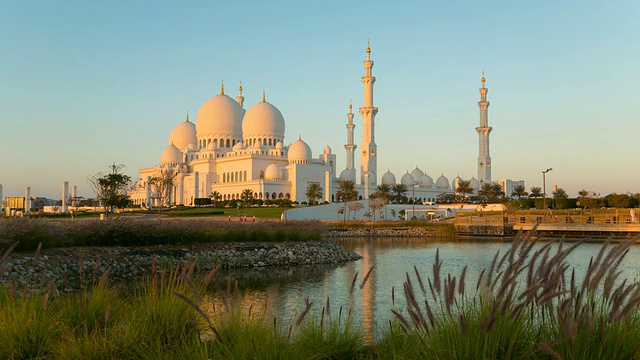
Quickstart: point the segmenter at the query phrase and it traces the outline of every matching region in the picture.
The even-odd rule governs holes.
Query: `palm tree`
[[[214,207],[216,206],[218,200],[220,200],[222,196],[221,195],[218,191],[213,191],[209,196],[212,200]]]
[[[305,195],[309,201],[309,205],[314,205],[318,204],[316,200],[321,200],[323,197],[323,190],[319,183],[310,183],[307,188]]]
[[[501,185],[496,183],[484,182],[478,192],[478,196],[485,198],[485,202],[491,203],[498,202],[504,195]]]
[[[568,196],[566,192],[563,188],[558,188],[554,191],[553,192],[553,198],[568,198]]]
[[[340,201],[346,202],[356,200],[358,196],[358,192],[355,188],[355,184],[353,180],[346,180],[338,182],[339,189],[336,194],[336,198]]]
[[[528,194],[525,189],[524,185],[515,185],[511,194],[512,197],[515,196],[519,199],[524,196],[527,196]]]
[[[391,199],[394,203],[406,203],[408,200],[408,196],[407,198],[406,194],[408,191],[408,186],[403,184],[397,184],[393,185],[391,190],[392,194]]]
[[[376,191],[369,197],[373,199],[378,198],[386,200],[384,201],[389,201],[389,200],[392,196],[392,188],[390,185],[386,184],[382,184],[377,186]]]
[[[470,184],[470,181],[466,180],[462,180],[458,182],[458,185],[456,189],[456,192],[460,194],[461,200],[463,202],[465,202],[466,196],[466,194],[473,193],[473,190]]]
[[[539,187],[531,187],[529,197],[532,198],[538,198],[542,197],[542,189]]]
[[[243,203],[243,207],[246,207],[248,203],[252,200],[253,200],[254,195],[252,190],[250,189],[244,189],[241,194],[241,199]]]

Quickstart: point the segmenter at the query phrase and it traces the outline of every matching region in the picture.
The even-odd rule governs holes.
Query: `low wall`
[[[513,225],[511,224],[456,224],[454,227],[456,233],[464,235],[475,235],[498,236],[509,236],[514,234]]]

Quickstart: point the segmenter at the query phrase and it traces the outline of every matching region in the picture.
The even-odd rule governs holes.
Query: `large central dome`
[[[266,145],[274,145],[279,141],[284,141],[285,123],[282,113],[276,107],[265,101],[263,101],[253,106],[247,111],[242,124],[242,130],[245,141],[249,140],[250,143],[253,139],[267,141]]]
[[[237,138],[241,138],[242,134],[242,120],[244,115],[244,111],[240,105],[233,99],[223,94],[220,94],[211,98],[203,104],[198,113],[196,119],[196,130],[198,139],[224,137]]]

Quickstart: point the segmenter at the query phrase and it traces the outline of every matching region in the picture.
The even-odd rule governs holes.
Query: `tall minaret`
[[[377,147],[375,143],[375,133],[374,135],[375,125],[374,120],[379,108],[373,106],[373,86],[376,79],[372,75],[373,62],[370,58],[371,49],[369,43],[366,50],[367,58],[364,62],[365,74],[362,78],[362,82],[364,86],[364,106],[359,109],[363,119],[363,136],[361,158],[361,175],[362,185],[368,180],[368,189],[374,189],[377,185]],[[370,176],[365,176],[366,172],[370,172]],[[370,194],[363,194],[365,199]]]
[[[475,129],[479,136],[479,145],[478,168],[478,180],[481,182],[491,182],[491,160],[489,150],[489,135],[492,131],[492,127],[488,126],[488,107],[490,103],[487,101],[486,97],[488,90],[485,86],[484,70],[481,78],[482,86],[479,90],[481,97],[480,101],[477,103],[480,110],[480,126]]]
[[[242,85],[242,81],[240,81],[240,85],[238,89],[239,93],[239,94],[236,99],[240,106],[243,107],[244,99],[245,99],[242,94],[243,89]]]
[[[348,131],[347,134],[347,144],[344,146],[346,150],[347,154],[347,164],[346,169],[350,170],[355,168],[354,161],[355,161],[354,156],[355,150],[358,146],[354,144],[354,132],[355,124],[353,123],[353,119],[354,115],[352,111],[352,104],[350,100],[349,111],[347,115],[348,119],[348,123],[346,126]]]

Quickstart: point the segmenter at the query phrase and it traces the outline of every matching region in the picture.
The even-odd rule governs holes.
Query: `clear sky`
[[[0,1],[0,180],[6,196],[20,196],[28,184],[33,194],[59,199],[62,180],[78,186],[80,196],[92,197],[85,177],[107,169],[112,162],[126,164],[124,172],[137,179],[137,169],[157,164],[173,127],[183,120],[188,111],[193,121],[202,103],[219,93],[220,81],[225,81],[228,96],[236,97],[239,80],[243,82],[246,109],[260,101],[263,88],[269,101],[280,109],[286,120],[285,144],[295,141],[300,133],[317,157],[328,144],[338,156],[338,171],[345,167],[346,115],[350,98],[356,108],[362,106],[363,92],[361,81],[367,39],[371,40],[375,76],[376,136],[380,177],[388,168],[399,178],[417,165],[435,179],[443,172],[448,178],[477,176],[478,137],[474,129],[479,124],[478,93],[482,69],[486,74],[491,132],[492,178],[525,179],[527,188],[542,185],[542,169],[554,168],[547,176],[548,189],[556,183],[574,197],[581,188],[605,194],[613,192],[640,192],[640,1],[411,1],[200,1]],[[360,114],[356,114],[356,143],[360,142],[362,131]]]

